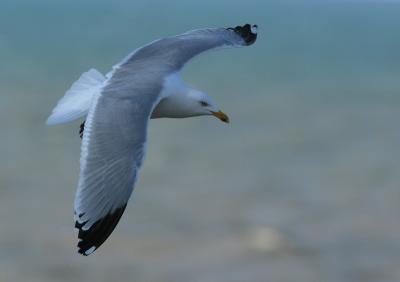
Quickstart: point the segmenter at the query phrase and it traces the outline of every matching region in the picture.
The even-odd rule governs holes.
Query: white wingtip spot
[[[85,250],[85,255],[89,255],[95,251],[97,249],[95,248],[97,247],[93,246],[90,248],[86,251]]]
[[[258,26],[256,25],[252,25],[251,27],[251,31],[253,34],[257,34],[257,32]]]

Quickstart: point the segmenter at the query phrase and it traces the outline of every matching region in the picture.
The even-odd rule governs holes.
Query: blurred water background
[[[100,1],[0,0],[0,281],[34,281],[239,282],[277,282],[281,281],[312,282],[400,281],[400,94],[400,2],[392,1],[154,1]],[[208,117],[179,120],[156,120],[151,122],[147,158],[132,199],[119,225],[106,243],[92,256],[82,257],[75,252],[76,235],[73,229],[73,199],[77,182],[80,145],[78,134],[79,122],[57,127],[45,127],[44,121],[57,101],[82,72],[93,66],[104,73],[133,49],[157,38],[201,27],[235,26],[249,22],[259,24],[259,40],[253,47],[203,54],[186,67],[184,76],[189,83],[209,93],[233,121],[228,126]]]

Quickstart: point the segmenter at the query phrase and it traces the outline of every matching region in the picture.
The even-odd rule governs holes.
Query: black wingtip
[[[258,27],[259,26],[255,25],[246,24],[242,26],[237,26],[234,28],[228,28],[228,30],[232,30],[243,38],[247,45],[251,45],[252,44],[256,41],[257,37],[257,31]]]
[[[76,221],[74,226],[79,230],[78,235],[79,241],[77,245],[79,253],[85,256],[89,255],[99,248],[111,234],[115,228],[119,221],[126,207],[126,203],[125,205],[116,209],[111,213],[108,214],[104,217],[95,222],[88,230],[82,229],[87,222],[80,223]]]

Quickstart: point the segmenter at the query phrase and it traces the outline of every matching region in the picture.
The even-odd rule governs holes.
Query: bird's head
[[[229,117],[219,109],[219,108],[213,101],[210,96],[203,92],[197,90],[191,89],[189,93],[189,98],[190,96],[192,110],[194,114],[198,116],[203,115],[212,115],[216,117],[222,121],[222,122],[229,123]]]

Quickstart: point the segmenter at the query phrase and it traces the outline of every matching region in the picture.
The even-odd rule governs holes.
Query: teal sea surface
[[[16,281],[45,282],[55,281],[218,282],[314,282],[400,281],[400,1],[175,1],[104,1],[0,0],[0,282]],[[73,228],[73,200],[78,178],[80,149],[79,122],[53,127],[45,126],[45,120],[57,102],[81,73],[93,67],[104,73],[134,49],[155,39],[203,27],[235,26],[255,22],[259,27],[259,40],[251,47],[206,53],[189,63],[182,74],[189,84],[208,93],[231,119],[229,126],[209,117],[174,120],[152,120],[150,125],[147,157],[132,198],[120,223],[106,243],[93,256],[83,257],[76,253],[77,238]]]

